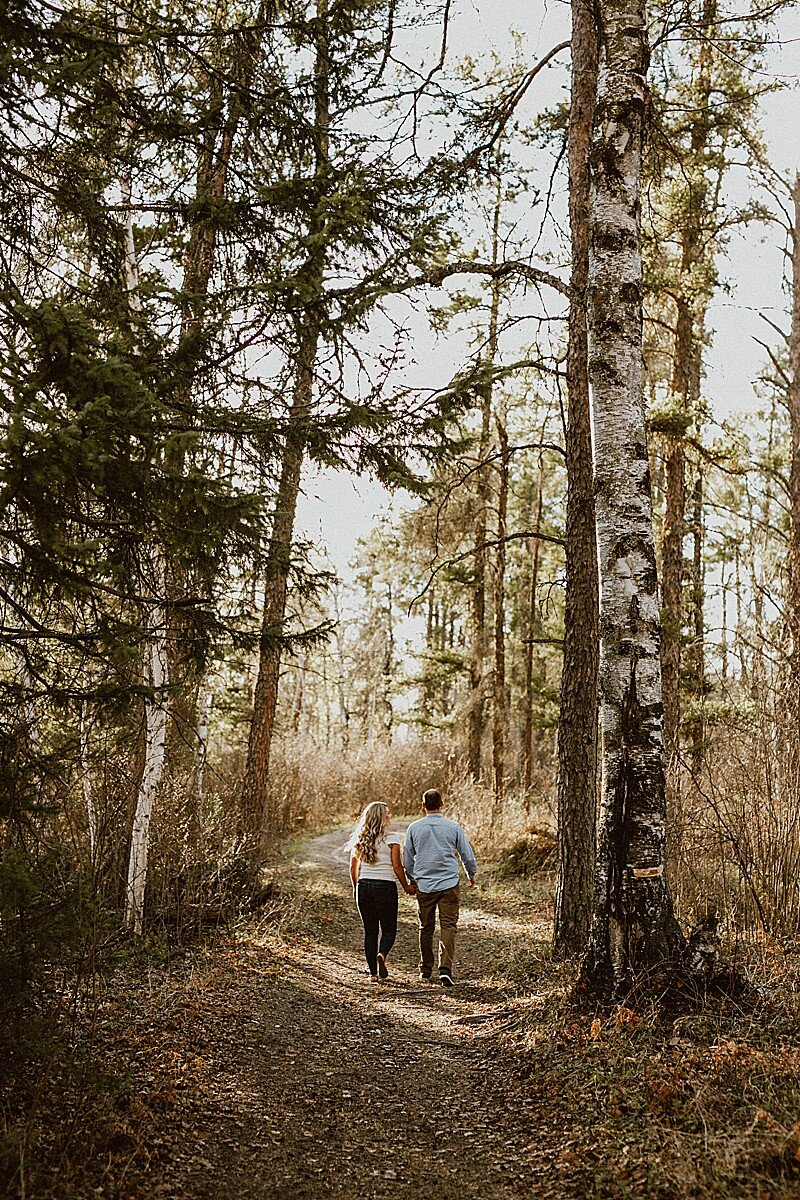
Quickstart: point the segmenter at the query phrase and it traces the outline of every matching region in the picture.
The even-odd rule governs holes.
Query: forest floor
[[[280,872],[270,908],[193,953],[119,964],[75,1023],[70,1050],[30,1084],[25,1116],[6,1098],[3,1149],[12,1194],[32,1200],[116,1197],[128,1200],[269,1200],[499,1197],[577,1198],[800,1197],[800,1023],[797,1011],[797,959],[773,953],[774,965],[762,964],[763,1000],[746,1012],[730,1004],[682,1014],[634,1013],[623,1006],[592,1018],[572,1011],[565,997],[569,974],[548,960],[551,879],[503,880],[489,873],[474,892],[463,887],[456,988],[418,982],[415,904],[401,895],[401,922],[387,983],[370,985],[361,953],[361,929],[347,878],[341,829],[296,846]]]

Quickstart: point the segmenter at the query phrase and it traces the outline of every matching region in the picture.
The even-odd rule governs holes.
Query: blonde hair
[[[349,842],[350,848],[357,858],[370,865],[374,865],[377,861],[377,844],[384,836],[389,823],[388,818],[389,809],[387,804],[383,802],[372,802],[364,809]]]

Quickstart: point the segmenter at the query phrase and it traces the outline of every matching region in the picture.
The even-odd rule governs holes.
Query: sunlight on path
[[[466,895],[458,947],[457,986],[450,991],[417,980],[416,906],[403,896],[398,943],[390,959],[390,980],[377,987],[368,983],[361,951],[361,929],[347,878],[346,830],[335,830],[297,848],[280,883],[295,890],[295,913],[281,937],[268,929],[239,952],[240,966],[225,984],[224,1002],[241,1036],[216,1062],[216,1086],[201,1117],[207,1131],[202,1172],[189,1154],[176,1185],[186,1197],[208,1200],[296,1200],[328,1196],[346,1200],[399,1197],[446,1200],[530,1195],[532,1176],[515,1165],[531,1158],[530,1124],[507,1110],[496,1068],[495,1019],[506,1015],[510,998],[498,971],[498,948],[522,937],[523,923],[504,914],[496,898],[486,905],[480,892]],[[548,1196],[537,1181],[538,1196]]]

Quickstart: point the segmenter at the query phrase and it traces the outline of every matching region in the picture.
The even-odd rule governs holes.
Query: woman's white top
[[[398,882],[391,861],[391,845],[402,846],[400,834],[393,832],[389,832],[380,840],[376,844],[377,858],[375,864],[369,864],[363,860],[359,860],[359,880],[381,880]]]

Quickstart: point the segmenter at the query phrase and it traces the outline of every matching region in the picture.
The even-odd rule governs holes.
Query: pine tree
[[[598,589],[586,314],[589,262],[590,187],[589,159],[597,86],[598,35],[595,10],[586,0],[572,0],[572,85],[568,140],[572,264],[567,366],[568,420],[566,435],[567,494],[564,641],[558,745],[558,835],[559,861],[554,923],[554,952],[558,957],[579,953],[585,945],[590,923],[597,801],[597,743]]]

